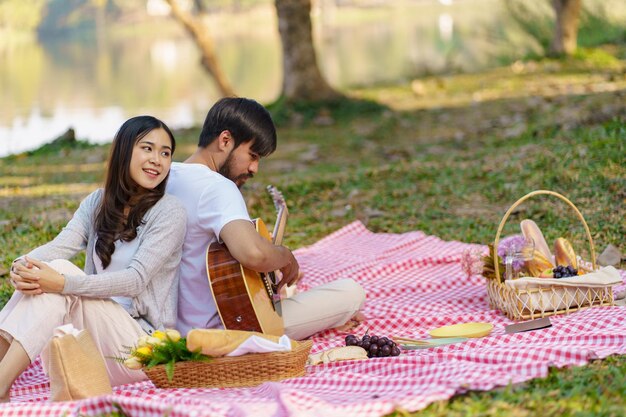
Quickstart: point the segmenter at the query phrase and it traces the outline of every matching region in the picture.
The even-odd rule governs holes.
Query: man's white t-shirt
[[[221,325],[208,280],[206,269],[206,250],[211,243],[218,241],[221,230],[226,224],[234,220],[250,220],[244,199],[235,183],[201,164],[176,163],[172,163],[166,190],[169,194],[176,196],[185,206],[187,213],[187,227],[180,269],[177,329],[184,335],[193,328],[213,328]]]

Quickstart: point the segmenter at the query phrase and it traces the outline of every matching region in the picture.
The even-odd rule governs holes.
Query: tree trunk
[[[185,28],[193,38],[200,49],[202,56],[201,63],[207,69],[214,79],[222,96],[235,96],[234,91],[227,78],[223,72],[215,55],[213,43],[208,30],[200,21],[190,14],[182,10],[177,0],[166,0],[170,6],[173,15],[178,21],[182,23]]]
[[[577,33],[579,24],[581,8],[581,0],[553,0],[553,4],[556,14],[556,18],[555,33],[551,47],[551,54],[559,56],[566,55],[570,55],[574,53],[577,47]]]
[[[195,11],[195,13],[200,15],[208,13],[207,12],[206,8],[202,0],[194,0],[193,3]]]
[[[318,67],[312,38],[311,5],[311,0],[275,0],[278,19],[278,26],[282,44],[283,56],[283,74],[282,95],[289,101],[318,101],[338,98],[342,96],[331,87],[322,76]]]

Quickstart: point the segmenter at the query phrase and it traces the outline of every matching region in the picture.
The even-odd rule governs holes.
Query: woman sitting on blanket
[[[104,357],[119,356],[122,346],[132,346],[139,337],[155,330],[175,326],[178,282],[178,269],[186,227],[186,212],[176,198],[165,194],[165,187],[175,146],[175,140],[169,128],[161,121],[151,116],[139,116],[127,120],[117,133],[112,144],[105,187],[94,192],[84,199],[68,224],[54,240],[32,251],[12,264],[10,276],[16,291],[0,314],[0,400],[7,402],[12,383],[44,349],[57,326],[71,323],[76,329],[88,329]],[[105,359],[112,386],[146,379],[144,372],[130,370],[113,360]],[[85,272],[67,261],[86,248]]]

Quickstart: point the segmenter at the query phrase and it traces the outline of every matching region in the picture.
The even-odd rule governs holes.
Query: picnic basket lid
[[[294,342],[295,346],[290,352],[251,353],[234,357],[223,357],[213,358],[208,362],[184,361],[176,363],[172,381],[168,380],[165,370],[165,365],[158,365],[151,368],[142,369],[157,388],[206,388],[245,387],[254,386],[269,381],[277,381],[289,378],[306,375],[305,366],[313,341]]]

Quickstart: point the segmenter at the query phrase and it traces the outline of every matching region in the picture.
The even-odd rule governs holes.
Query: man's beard
[[[227,158],[223,165],[218,171],[221,175],[229,179],[235,183],[239,189],[241,188],[247,180],[253,177],[253,174],[249,173],[239,174],[241,175],[236,175],[231,171],[233,171],[232,167],[233,163],[232,152]]]

